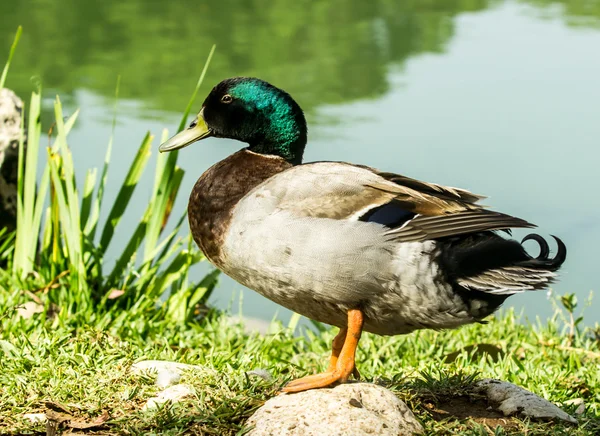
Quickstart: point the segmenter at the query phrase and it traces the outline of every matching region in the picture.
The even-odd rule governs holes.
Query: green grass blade
[[[28,144],[25,151],[24,138],[22,134],[19,144],[18,182],[17,197],[17,230],[15,244],[15,252],[13,266],[15,272],[19,271],[24,275],[32,271],[37,248],[39,228],[33,226],[41,221],[35,215],[37,172],[41,126],[40,116],[41,108],[41,92],[33,92],[30,100],[28,132],[27,137]]]
[[[191,287],[184,286],[169,296],[169,298],[166,303],[167,309],[167,313],[166,318],[174,322],[182,323],[191,320],[193,317],[196,306],[205,302],[210,296],[218,281],[220,274],[220,270],[214,270],[203,278],[201,282],[196,284]],[[195,262],[191,255],[188,263],[188,267]]]
[[[42,227],[41,226],[42,217],[44,212],[47,192],[49,184],[49,170],[48,166],[46,166],[39,182],[37,191],[32,223],[32,232],[36,235],[40,235]]]
[[[169,287],[172,283],[181,278],[184,268],[188,261],[188,254],[185,252],[179,252],[171,262],[156,278],[154,287],[148,291],[155,295],[160,294]]]
[[[149,218],[152,209],[148,208],[144,216],[133,233],[128,243],[116,262],[106,282],[110,286],[115,286],[119,277],[123,277],[128,264],[130,263],[144,239],[144,236]]]
[[[25,230],[25,226],[20,226],[19,223],[24,223],[24,214],[23,207],[24,203],[23,196],[24,176],[23,178],[24,166],[24,116],[21,118],[20,135],[18,147],[17,185],[17,210],[16,221],[17,225],[15,235],[15,250],[13,258],[13,272],[17,273],[25,268],[24,263],[24,259],[28,242],[27,238],[28,234]]]
[[[152,143],[153,137],[150,133],[147,133],[136,155],[123,184],[119,191],[108,217],[101,236],[100,245],[100,250],[104,253],[111,241],[116,227],[123,215],[146,165],[150,156],[150,148]]]
[[[83,193],[80,216],[81,222],[80,224],[81,228],[85,228],[85,226],[89,218],[93,201],[93,196],[97,178],[97,168],[87,170],[83,189]]]
[[[160,176],[161,180],[160,187],[153,196],[152,203],[153,212],[150,217],[150,221],[148,226],[144,251],[144,262],[150,259],[151,253],[154,252],[161,232],[170,214],[184,174],[183,170],[177,167],[173,169],[167,166]]]
[[[213,45],[210,51],[202,71],[192,95],[187,105],[181,120],[178,128],[178,132],[183,130],[187,123],[187,118],[195,101],[198,92],[201,85],[202,84],[216,47],[216,45]]]
[[[77,119],[80,111],[78,108],[67,120],[64,124],[64,131],[65,137],[69,134]]]
[[[58,95],[55,102],[55,111],[57,134],[55,145],[60,151],[63,176],[63,182],[60,186],[64,187],[65,191],[63,195],[65,200],[66,212],[69,216],[69,220],[63,223],[62,229],[70,241],[68,245],[71,249],[70,256],[71,263],[77,268],[78,274],[82,279],[85,275],[85,270],[83,267],[82,239],[80,223],[80,207],[74,172],[74,166],[71,153],[67,144],[67,137],[68,131],[73,125],[77,115],[77,111],[65,124],[63,121],[63,115],[62,106]],[[65,211],[61,211],[61,221],[63,220]],[[69,225],[65,225],[68,221]]]
[[[14,244],[15,232],[10,232],[5,228],[0,228],[0,262],[4,263],[8,262],[12,253],[14,249]]]
[[[50,175],[57,201],[58,212],[60,217],[60,222],[66,244],[67,252],[68,256],[72,258],[77,254],[76,242],[73,237],[73,233],[68,230],[73,227],[71,221],[71,216],[67,202],[66,190],[63,186],[63,181],[60,175],[61,162],[60,155],[51,151],[49,151],[48,161],[50,170]]]
[[[110,138],[108,143],[103,166],[101,174],[100,181],[90,217],[86,222],[84,233],[89,240],[94,240],[98,223],[101,208],[104,196],[106,182],[107,180],[108,169],[110,161],[115,133],[120,85],[120,76],[117,76],[117,82],[115,90],[115,100],[113,110],[113,115]]]
[[[181,181],[183,177],[183,170],[176,167],[176,163],[178,155],[175,151],[175,153],[169,153],[166,158],[162,155],[158,156],[156,165],[155,180],[152,197],[154,204],[155,213],[151,216],[147,229],[147,234],[144,252],[144,262],[149,260],[150,253],[155,252],[156,245],[161,231],[169,217],[172,205],[178,192]],[[185,126],[190,112],[202,84],[217,45],[213,45],[210,51],[194,90],[189,100],[177,131],[181,131]],[[167,134],[164,130],[161,142],[166,139]]]
[[[155,248],[153,252],[149,253],[147,261],[149,264],[153,259],[157,259],[155,263],[160,263],[162,259],[168,257],[166,253],[170,250],[173,243],[176,239],[176,237],[187,215],[187,212],[184,212],[175,226],[171,233],[160,242]]]
[[[52,214],[50,207],[46,208],[44,223],[43,227],[44,231],[42,237],[42,243],[41,248],[42,252],[46,253],[50,253],[52,248]],[[50,167],[46,166],[46,176],[49,180],[49,168]]]
[[[0,77],[0,90],[4,87],[10,65],[15,51],[21,36],[22,32],[22,26],[18,26],[13,42],[10,49],[8,59],[5,65],[1,76]]]

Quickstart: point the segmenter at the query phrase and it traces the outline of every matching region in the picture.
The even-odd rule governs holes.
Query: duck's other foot
[[[340,332],[333,341],[332,354],[329,367],[326,372],[304,377],[290,382],[282,389],[283,392],[290,393],[300,392],[306,390],[327,387],[337,383],[345,383],[353,373],[357,379],[361,378],[355,366],[355,354],[359,340],[361,335],[364,318],[362,312],[357,309],[348,311],[348,327],[340,330]]]
[[[282,390],[283,392],[290,393],[300,392],[305,390],[328,387],[338,382],[344,382],[344,375],[337,371],[332,372],[326,372],[308,376],[289,382]]]

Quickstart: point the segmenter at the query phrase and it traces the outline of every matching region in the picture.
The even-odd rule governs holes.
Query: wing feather
[[[521,219],[485,209],[476,203],[484,197],[465,190],[423,182],[400,175],[378,171],[371,168],[338,162],[317,162],[293,167],[272,177],[249,193],[259,200],[268,200],[274,209],[287,211],[299,216],[345,220],[359,220],[372,210],[388,205],[407,210],[406,221],[402,220],[388,230],[389,237],[399,241],[419,241],[476,232],[514,228],[530,228],[536,226]]]
[[[432,217],[422,216],[417,216],[413,220],[409,221],[402,227],[388,231],[388,235],[397,240],[405,242],[412,242],[430,239],[435,239],[463,234],[494,230],[499,230],[513,228],[532,228],[536,226],[522,219],[497,212],[491,211],[484,209],[460,213],[452,215],[444,215]]]

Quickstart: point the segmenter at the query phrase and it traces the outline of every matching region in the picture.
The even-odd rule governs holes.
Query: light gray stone
[[[169,372],[181,375],[185,371],[192,371],[206,369],[201,366],[168,361],[154,360],[146,360],[135,363],[130,367],[130,371],[134,374],[140,374],[144,372],[156,372],[154,373]]]
[[[346,383],[331,389],[318,389],[292,394],[282,394],[267,401],[248,421],[246,425],[255,427],[247,434],[253,436],[290,436],[294,435],[311,436],[351,436],[372,435],[391,436],[419,434],[423,432],[423,428],[408,407],[390,391],[380,386],[366,383]]]
[[[577,424],[577,420],[550,402],[525,389],[508,382],[492,379],[484,379],[476,383],[475,388],[477,392],[485,394],[490,402],[496,406],[495,408],[500,411],[506,416],[519,414],[530,417],[540,419],[559,419],[573,424]]]
[[[45,413],[29,413],[23,415],[23,418],[27,419],[32,423],[44,423],[47,421],[47,417]]]
[[[582,415],[585,411],[585,404],[584,399],[580,398],[576,398],[574,399],[568,400],[563,403],[565,405],[573,406],[577,406],[575,412],[573,412],[577,415]]]
[[[169,370],[162,370],[157,373],[156,384],[158,387],[163,388],[173,385],[177,383],[181,380],[181,373]]]
[[[254,376],[259,377],[266,381],[272,381],[273,377],[269,371],[265,369],[258,368],[250,371],[245,372],[249,376]]]
[[[29,301],[19,306],[16,311],[18,317],[28,319],[32,317],[36,314],[44,312],[44,306],[33,301]]]
[[[144,410],[154,409],[168,401],[175,403],[180,401],[184,398],[188,396],[193,395],[194,391],[190,386],[183,384],[177,384],[166,389],[160,392],[156,397],[150,398],[144,406],[143,409]]]
[[[14,92],[6,88],[0,89],[0,228],[6,228],[10,231],[15,229],[16,223],[16,208],[18,153],[18,147],[21,131],[20,127],[23,107],[23,102]]]

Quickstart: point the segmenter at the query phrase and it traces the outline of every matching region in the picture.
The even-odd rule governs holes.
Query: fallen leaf
[[[123,295],[125,292],[124,290],[116,289],[112,289],[108,295],[107,298],[110,299],[115,299]]]
[[[82,420],[72,421],[68,424],[69,427],[75,429],[88,429],[101,426],[111,418],[107,410],[99,416],[91,421],[86,421]]]
[[[30,301],[23,304],[18,307],[16,312],[19,317],[27,319],[32,318],[36,313],[40,313],[44,311],[44,306],[33,301]]]
[[[65,413],[70,415],[71,413],[70,409],[66,406],[56,402],[50,401],[46,401],[45,404],[46,407],[51,410],[57,412]]]
[[[57,409],[62,409],[59,411],[50,409],[46,411],[46,416],[48,423],[52,422],[58,425],[63,424],[70,428],[82,430],[101,426],[111,418],[107,410],[93,420],[87,420],[80,417],[76,417],[69,413],[64,411],[61,405],[57,405],[55,402],[50,404]]]

